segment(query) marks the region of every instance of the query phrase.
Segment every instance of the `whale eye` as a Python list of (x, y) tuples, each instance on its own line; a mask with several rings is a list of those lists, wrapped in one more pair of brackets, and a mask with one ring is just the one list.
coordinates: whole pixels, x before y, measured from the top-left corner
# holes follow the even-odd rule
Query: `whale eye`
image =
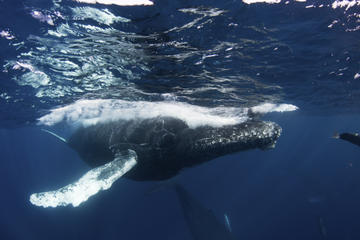
[(160, 144), (159, 142), (160, 147), (167, 147), (172, 146), (175, 142), (175, 135), (171, 133), (166, 133), (161, 137)]

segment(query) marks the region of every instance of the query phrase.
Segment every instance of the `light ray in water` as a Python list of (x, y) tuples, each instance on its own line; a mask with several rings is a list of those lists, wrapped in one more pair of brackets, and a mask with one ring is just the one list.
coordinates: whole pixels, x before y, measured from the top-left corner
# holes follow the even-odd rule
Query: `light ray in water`
[(90, 170), (76, 182), (68, 185), (57, 190), (32, 194), (30, 197), (30, 202), (37, 206), (41, 206), (45, 208), (50, 207), (66, 206), (71, 204), (74, 208), (78, 206), (100, 191), (109, 189), (116, 180), (118, 179), (135, 166), (136, 162), (136, 153), (130, 149), (127, 157), (117, 153), (113, 161), (96, 168)]
[(40, 129), (45, 132), (46, 132), (60, 140), (65, 143), (67, 143), (67, 140), (64, 138), (56, 134), (55, 133), (45, 129)]
[(321, 234), (323, 238), (326, 238), (327, 236), (327, 231), (324, 221), (322, 217), (319, 217), (319, 229)]

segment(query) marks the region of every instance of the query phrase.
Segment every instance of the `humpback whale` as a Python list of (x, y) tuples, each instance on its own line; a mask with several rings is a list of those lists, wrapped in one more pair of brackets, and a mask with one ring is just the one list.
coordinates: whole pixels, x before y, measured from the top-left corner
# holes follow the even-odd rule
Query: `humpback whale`
[(81, 158), (92, 168), (77, 181), (54, 191), (35, 193), (30, 196), (30, 202), (38, 206), (49, 207), (66, 206), (70, 204), (77, 206), (99, 191), (109, 189), (113, 182), (122, 177), (138, 181), (158, 181), (172, 178), (182, 170), (211, 160), (221, 156), (255, 148), (266, 149), (274, 146), (281, 132), (281, 127), (272, 122), (256, 120), (250, 120), (241, 123), (216, 127), (208, 125), (190, 126), (183, 120), (173, 117), (158, 116), (151, 118), (140, 118), (122, 119), (104, 122), (78, 128), (67, 140), (51, 133), (67, 144), (78, 153)]
[(238, 124), (219, 127), (202, 126), (195, 128), (191, 128), (182, 120), (171, 117), (155, 117), (157, 118), (144, 119), (121, 120), (80, 128), (72, 135), (68, 141), (69, 146), (79, 153), (80, 157), (92, 167), (97, 167), (112, 161), (117, 153), (126, 151), (130, 149), (136, 153), (137, 157), (137, 164), (128, 172), (123, 176), (133, 180), (142, 181), (166, 180), (178, 174), (182, 169), (203, 163), (221, 156), (249, 149), (256, 148), (266, 149), (274, 145), (281, 132), (281, 128), (276, 124), (272, 122), (258, 121), (253, 120)]

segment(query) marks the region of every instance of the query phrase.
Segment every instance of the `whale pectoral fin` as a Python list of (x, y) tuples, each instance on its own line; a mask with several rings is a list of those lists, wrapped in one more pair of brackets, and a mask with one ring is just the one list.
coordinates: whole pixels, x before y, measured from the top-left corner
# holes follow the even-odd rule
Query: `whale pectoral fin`
[(36, 206), (49, 207), (54, 207), (72, 205), (75, 207), (88, 200), (88, 198), (94, 195), (100, 191), (109, 189), (113, 183), (136, 165), (137, 161), (137, 156), (134, 150), (129, 150), (125, 151), (117, 151), (115, 154), (114, 160), (96, 168), (90, 170), (77, 181), (61, 188), (57, 190), (39, 193), (35, 193), (30, 196), (30, 202)]

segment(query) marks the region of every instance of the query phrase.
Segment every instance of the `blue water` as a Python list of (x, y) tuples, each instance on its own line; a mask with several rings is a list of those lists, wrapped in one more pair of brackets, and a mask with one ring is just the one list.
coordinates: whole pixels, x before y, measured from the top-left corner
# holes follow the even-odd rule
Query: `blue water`
[[(251, 150), (224, 157), (184, 171), (175, 179), (207, 208), (212, 209), (220, 221), (224, 221), (224, 213), (229, 217), (234, 239), (360, 239), (359, 221), (360, 177), (359, 147), (330, 137), (336, 132), (359, 132), (360, 112), (360, 48), (359, 21), (360, 1), (351, 1), (355, 6), (336, 7), (341, 1), (318, 1), (245, 4), (241, 1), (155, 1), (153, 6), (126, 7), (111, 5), (94, 5), (65, 0), (60, 1), (0, 0), (0, 146), (1, 151), (0, 186), (0, 239), (192, 239), (175, 193), (171, 188), (149, 194), (157, 182), (136, 182), (125, 179), (117, 180), (110, 189), (97, 194), (78, 207), (45, 208), (33, 206), (29, 200), (30, 194), (59, 188), (79, 178), (90, 169), (76, 153), (52, 136), (39, 130), (44, 127), (38, 119), (55, 108), (68, 106), (82, 99), (114, 99), (130, 101), (189, 103), (207, 108), (220, 107), (252, 107), (266, 102), (292, 104), (298, 107), (298, 111), (266, 114), (261, 119), (274, 121), (284, 128), (274, 150)], [(64, 121), (48, 128), (67, 137), (72, 131), (71, 121)], [(326, 228), (326, 236), (322, 234), (321, 227)]]

